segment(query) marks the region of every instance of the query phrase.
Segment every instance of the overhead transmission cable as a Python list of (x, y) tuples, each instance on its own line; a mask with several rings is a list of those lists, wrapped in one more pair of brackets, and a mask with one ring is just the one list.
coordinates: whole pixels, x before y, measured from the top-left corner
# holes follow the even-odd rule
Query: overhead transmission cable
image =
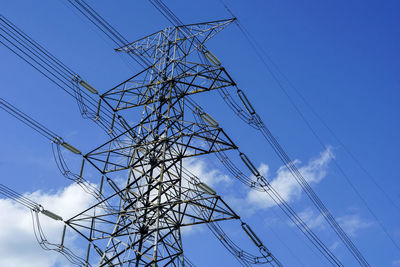
[[(268, 263), (273, 266), (283, 266), (275, 256), (266, 248), (257, 236), (250, 227), (245, 222), (241, 221), (243, 230), (250, 238), (253, 242), (259, 249), (262, 257), (254, 255), (246, 251), (241, 248), (231, 240), (226, 232), (224, 232), (217, 222), (211, 222), (207, 225), (210, 230), (230, 253), (235, 256), (240, 263), (244, 266), (250, 266), (250, 264), (264, 263)], [(217, 193), (206, 185), (188, 169), (182, 166), (182, 174), (184, 174), (183, 178), (188, 181), (188, 186), (195, 190), (191, 192), (199, 191), (203, 191), (205, 190), (200, 188), (203, 187), (208, 191), (212, 191), (213, 192), (207, 192), (213, 194)], [(199, 216), (205, 218), (207, 221), (212, 215), (211, 211), (205, 212), (200, 208), (196, 208), (197, 212)]]
[[(332, 259), (333, 258), (333, 262), (336, 262), (336, 265), (341, 266), (340, 262), (337, 261), (334, 256), (332, 258), (332, 256), (332, 254), (330, 259), (328, 255), (328, 259), (332, 262)], [(197, 106), (197, 104), (193, 104), (193, 100), (192, 102), (189, 98), (188, 100), (187, 103), (191, 103), (195, 106)], [(173, 19), (177, 22), (174, 23), (178, 23), (181, 24), (182, 27), (182, 23), (178, 20), (180, 19)], [(162, 8), (168, 11), (166, 12), (168, 13), (172, 12), (168, 9), (164, 7)], [(160, 1), (156, 1), (159, 3), (160, 3)], [(322, 250), (325, 250), (326, 248), (325, 249), (323, 248)], [(182, 28), (186, 30), (184, 27)], [(140, 55), (135, 55), (138, 56)], [(326, 254), (325, 255), (326, 257)]]
[[(302, 100), (309, 108), (312, 112), (328, 130), (335, 139), (339, 143), (362, 170), (370, 179), (392, 205), (400, 212), (400, 209), (381, 186), (377, 182), (361, 164), (337, 136), (334, 132), (308, 102), (305, 98), (294, 86), (287, 77), (279, 68), (276, 64), (260, 45), (247, 29), (241, 24), (239, 20), (236, 20), (235, 23), (243, 35), (254, 51), (261, 62), (273, 78), (277, 84), (301, 118), (323, 149), (327, 149), (327, 147), (324, 143), (321, 137), (320, 137), (304, 114), (300, 109), (283, 85), (278, 77), (267, 62), (264, 57), (269, 61), (276, 70), (278, 74), (282, 76), (295, 91)], [(396, 248), (400, 251), (400, 246), (395, 241), (382, 221), (378, 217), (361, 193), (335, 158), (333, 158), (333, 161), (340, 174), (345, 178), (345, 180), (366, 208), (370, 214), (379, 225), (386, 236)], [(233, 16), (235, 16), (229, 7), (221, 0), (220, 1), (227, 11), (229, 13)]]
[[(100, 105), (101, 99), (96, 99), (92, 96), (99, 93), (89, 84), (81, 79), (79, 75), (74, 72), (26, 34), (9, 21), (4, 16), (0, 15), (0, 42), (19, 57), (46, 77), (71, 96), (77, 101), (80, 110), (83, 117), (91, 119), (106, 131), (110, 131), (110, 127), (114, 127), (117, 131), (121, 132), (123, 130), (117, 125), (114, 126), (115, 114), (108, 106)], [(84, 91), (79, 87), (81, 86), (86, 89)]]
[[(344, 231), (326, 207), (313, 190), (283, 149), (255, 111), (248, 100), (241, 98), (242, 102), (249, 104), (245, 107), (250, 111), (251, 118), (248, 123), (259, 130), (285, 165), (296, 180), (301, 186), (304, 191), (326, 220), (354, 257), (362, 266), (369, 266), (367, 261), (349, 237)], [(172, 20), (179, 24), (174, 24), (174, 26), (184, 26), (176, 17), (170, 9), (160, 0), (148, 0), (154, 4), (159, 3), (161, 12), (166, 17), (172, 16)], [(222, 97), (231, 107), (237, 103), (228, 103), (229, 99)], [(236, 114), (243, 119), (243, 112), (236, 112)], [(240, 90), (237, 91), (240, 98)]]
[(39, 210), (40, 205), (39, 204), (20, 194), (6, 186), (2, 184), (0, 184), (0, 194), (1, 194), (26, 207), (32, 210)]
[[(283, 208), (284, 212), (293, 220), (292, 216), (296, 213), (293, 213), (293, 210), (288, 213), (287, 211), (291, 209), (290, 206), (285, 206), (288, 204), (284, 202), (283, 201), (283, 199), (279, 199), (279, 195), (274, 195), (276, 196), (272, 196), (273, 200), (276, 201), (277, 204), (281, 204), (280, 207), (282, 207), (282, 206), (282, 202), (284, 207)], [(336, 264), (340, 265), (340, 262), (336, 261), (335, 256), (331, 255), (329, 255), (329, 248), (328, 250), (326, 246), (325, 249), (323, 243), (321, 243), (317, 241), (317, 248), (323, 253), (326, 258), (328, 253), (328, 258), (331, 262), (332, 258), (336, 263)], [(168, 15), (173, 12), (164, 5), (166, 4), (162, 4), (161, 9), (165, 12), (162, 12), (163, 15), (167, 17)], [(175, 23), (175, 26), (183, 26), (183, 23), (181, 22), (177, 19), (172, 19), (176, 22), (180, 24), (176, 25)], [(302, 233), (307, 233), (313, 235), (312, 231), (308, 231), (304, 229), (300, 229), (304, 232)], [(297, 225), (304, 225), (304, 222), (303, 222), (299, 224), (298, 221), (296, 224), (296, 219), (294, 216), (295, 220), (294, 223)], [(314, 241), (316, 241), (318, 237), (314, 236)], [(307, 237), (310, 238), (310, 236), (306, 234)], [(162, 2), (161, 1), (157, 1), (158, 3)], [(190, 102), (188, 103), (194, 103), (192, 102), (194, 101)], [(266, 192), (269, 193), (269, 190)], [(278, 200), (275, 198), (278, 197)], [(277, 193), (276, 191), (273, 193)], [(176, 17), (175, 14), (174, 17)]]
[[(111, 40), (115, 43), (117, 49), (118, 48), (129, 44), (127, 39), (111, 25), (98, 13), (88, 4), (83, 0), (67, 0), (70, 4), (91, 22)], [(133, 56), (129, 54), (130, 57), (134, 60), (142, 67), (152, 65), (146, 58), (137, 57), (139, 58)]]
[[(331, 264), (338, 266), (343, 266), (340, 261), (330, 250), (301, 218), (289, 204), (276, 190), (268, 181), (265, 177), (261, 175), (247, 156), (242, 152), (240, 152), (238, 146), (236, 149), (247, 167), (248, 167), (257, 180), (253, 181), (250, 177), (244, 175), (242, 171), (222, 152), (217, 152), (217, 156), (222, 163), (232, 175), (253, 189), (267, 193), (274, 202), (306, 237)], [(207, 123), (202, 119), (201, 113), (197, 113), (198, 120), (203, 120), (203, 123)], [(223, 157), (218, 157), (218, 155), (223, 153)], [(240, 179), (238, 174), (238, 173), (240, 174)]]
[(55, 160), (58, 168), (63, 176), (79, 184), (82, 188), (86, 192), (92, 195), (97, 198), (101, 197), (97, 188), (92, 185), (82, 177), (82, 174), (76, 174), (71, 172), (67, 164), (61, 151), (61, 146), (73, 153), (78, 154), (82, 156), (80, 151), (75, 147), (68, 143), (63, 140), (63, 138), (58, 135), (14, 106), (2, 98), (0, 98), (0, 108), (2, 109), (23, 123), (43, 136), (50, 141), (51, 141), (53, 154)]
[(53, 142), (55, 142), (58, 140), (58, 136), (53, 132), (35, 120), (30, 117), (14, 106), (2, 98), (0, 98), (0, 108), (4, 110), (14, 117), (22, 122), (43, 136)]
[(266, 126), (262, 123), (260, 118), (255, 114), (252, 115), (255, 117), (255, 122), (250, 122), (255, 124), (259, 129), (267, 140), (274, 148), (278, 155), (285, 164), (296, 179), (305, 191), (312, 201), (323, 215), (334, 231), (338, 234), (339, 238), (343, 241), (346, 246), (360, 264), (364, 266), (370, 266), (340, 226), (335, 220), (334, 218), (326, 208), (324, 204), (320, 200), (312, 190), (311, 188), (292, 162), (287, 156), (287, 155), (276, 140), (270, 133)]
[[(8, 19), (2, 15), (0, 15), (0, 19), (2, 23), (2, 30), (10, 36), (12, 36), (8, 33), (12, 33), (12, 35), (18, 39), (22, 40), (24, 39), (29, 48), (36, 49), (45, 55), (45, 60), (47, 62), (61, 73), (70, 77), (77, 75), (67, 66), (60, 61), (52, 54), (48, 51), (42, 46), (36, 42)], [(20, 39), (21, 36), (23, 39)], [(8, 30), (11, 29), (12, 31)]]
[[(279, 79), (265, 59), (269, 61), (278, 74), (283, 78), (310, 110), (313, 114), (328, 131), (339, 144), (367, 176), (375, 185), (387, 199), (390, 204), (400, 212), (400, 207), (390, 196), (386, 191), (362, 164), (358, 158), (352, 153), (348, 147), (338, 136), (335, 132), (309, 102), (301, 92), (281, 70), (277, 64), (274, 61), (259, 44), (252, 34), (237, 20), (236, 24), (239, 29), (251, 46), (259, 59), (277, 83), (279, 87), (284, 93), (289, 100), (291, 104), (299, 114), (309, 129), (318, 140), (321, 140), (316, 132), (303, 114), (298, 106), (282, 84)], [(234, 16), (234, 15), (230, 8), (221, 0), (220, 1), (228, 12), (229, 13)]]
[[(194, 111), (198, 106), (194, 101), (189, 98), (187, 99), (188, 101), (186, 102), (192, 105), (192, 111)], [(324, 255), (331, 261), (336, 262), (336, 265), (340, 266), (340, 264), (336, 258), (332, 255), (328, 256), (327, 257), (325, 253)], [(173, 14), (165, 5), (162, 8), (168, 13)], [(178, 23), (182, 26), (182, 22), (178, 20), (180, 19), (174, 18), (175, 23), (174, 24)], [(327, 249), (323, 244), (322, 249), (319, 247), (317, 248), (321, 251), (327, 251)], [(318, 245), (316, 246), (321, 246), (321, 244), (319, 244), (319, 242), (316, 243), (320, 245)], [(185, 27), (181, 28), (186, 30), (186, 28)], [(298, 223), (295, 225), (299, 225)], [(156, 2), (160, 3), (159, 1)], [(304, 223), (303, 221), (302, 226)], [(309, 235), (308, 238), (310, 238)], [(140, 55), (135, 55), (138, 56)], [(154, 4), (156, 4), (155, 2)], [(304, 232), (304, 229), (303, 230)]]

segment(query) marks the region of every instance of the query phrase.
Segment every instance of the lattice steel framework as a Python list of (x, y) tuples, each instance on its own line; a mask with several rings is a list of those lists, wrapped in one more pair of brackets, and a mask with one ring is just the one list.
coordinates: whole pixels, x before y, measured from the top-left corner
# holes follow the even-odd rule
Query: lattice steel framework
[[(202, 112), (187, 103), (186, 96), (233, 85), (233, 82), (212, 54), (208, 53), (209, 63), (198, 63), (203, 56), (197, 53), (203, 44), (233, 20), (226, 20), (186, 26), (183, 31), (181, 27), (167, 28), (116, 50), (146, 57), (152, 65), (100, 96), (99, 107), (105, 107), (113, 111), (114, 116), (109, 128), (110, 133), (114, 133), (114, 128), (117, 123), (124, 128), (123, 132), (113, 135), (109, 141), (86, 154), (84, 158), (99, 170), (103, 175), (101, 184), (109, 185), (109, 190), (102, 186), (100, 194), (101, 201), (65, 222), (89, 241), (88, 254), (87, 259), (91, 258), (90, 250), (91, 246), (100, 258), (100, 266), (163, 266), (167, 265), (178, 266), (191, 265), (184, 257), (181, 236), (181, 227), (240, 218), (211, 188), (202, 183), (183, 166), (183, 159), (235, 148), (234, 144), (208, 114)], [(123, 109), (125, 113), (138, 108), (142, 109), (142, 117), (139, 123), (132, 127), (118, 115)], [(117, 186), (110, 177), (122, 177), (128, 176), (123, 186)]]
[[(107, 132), (108, 141), (85, 154), (56, 134), (5, 100), (0, 99), (0, 107), (51, 141), (56, 162), (63, 176), (73, 181), (94, 197), (89, 207), (70, 218), (65, 219), (1, 184), (0, 193), (31, 209), (36, 236), (41, 246), (47, 250), (55, 250), (63, 254), (71, 263), (82, 266), (169, 266), (192, 266), (191, 262), (184, 257), (181, 231), (183, 227), (205, 224), (224, 246), (244, 266), (267, 263), (277, 267), (282, 265), (268, 250), (247, 224), (241, 221), (241, 226), (259, 250), (260, 255), (256, 256), (243, 250), (233, 242), (217, 223), (224, 220), (241, 219), (221, 198), (214, 190), (185, 168), (185, 161), (202, 155), (216, 153), (224, 166), (232, 168), (232, 163), (225, 156), (224, 151), (237, 148), (216, 121), (191, 99), (192, 95), (236, 86), (216, 57), (205, 48), (204, 43), (232, 22), (234, 19), (173, 27), (157, 32), (130, 44), (126, 43), (116, 51), (128, 53), (132, 58), (140, 59), (144, 69), (129, 79), (100, 95), (98, 91), (7, 19), (0, 15), (0, 30), (7, 34), (2, 36), (4, 45), (76, 99), (81, 113), (84, 117), (92, 120)], [(46, 237), (39, 220), (39, 213), (63, 223), (64, 227), (60, 243), (51, 243)], [(87, 244), (86, 256), (67, 247), (70, 232), (78, 233)], [(82, 157), (80, 172), (73, 172), (62, 154), (64, 148)], [(95, 181), (98, 187), (89, 182), (94, 168), (101, 178)], [(239, 153), (247, 167), (254, 167), (244, 153)], [(255, 188), (256, 182), (250, 179), (249, 186)], [(138, 123), (131, 123), (132, 118), (140, 118)], [(253, 168), (249, 170), (257, 177)]]

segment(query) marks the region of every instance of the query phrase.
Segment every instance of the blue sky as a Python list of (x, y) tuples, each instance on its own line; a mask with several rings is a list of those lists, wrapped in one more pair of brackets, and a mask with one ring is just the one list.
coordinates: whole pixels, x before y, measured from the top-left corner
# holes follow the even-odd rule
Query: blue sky
[[(229, 1), (229, 6), (239, 19), (307, 101), (374, 178), (396, 204), (400, 206), (400, 185), (397, 168), (399, 142), (400, 54), (399, 1), (343, 1), (239, 1)], [(208, 47), (222, 62), (233, 78), (245, 92), (267, 125), (291, 157), (298, 160), (298, 167), (315, 178), (311, 185), (338, 220), (367, 259), (374, 266), (400, 266), (400, 254), (350, 187), (334, 164), (334, 158), (387, 229), (391, 237), (400, 245), (400, 212), (388, 201), (301, 99), (291, 87), (284, 86), (326, 146), (331, 147), (331, 157), (323, 158), (325, 149), (320, 145), (234, 24), (209, 41)], [(3, 0), (1, 12), (70, 67), (103, 92), (129, 77), (136, 71), (121, 55), (116, 55), (110, 42), (70, 8), (64, 0), (54, 1)], [(81, 119), (75, 101), (2, 46), (0, 50), (0, 77), (2, 81), (1, 97), (14, 104), (82, 150), (87, 151), (104, 141), (104, 136), (91, 121)], [(269, 249), (287, 266), (323, 266), (327, 265), (276, 207), (269, 207), (267, 199), (261, 202), (239, 183), (223, 175), (224, 170), (209, 157), (191, 165), (199, 174), (204, 176), (256, 231)], [(73, 189), (59, 173), (53, 161), (49, 142), (4, 112), (0, 112), (2, 122), (0, 164), (3, 183), (22, 193), (40, 191), (39, 200), (60, 199)], [(282, 171), (278, 173), (281, 164), (261, 135), (235, 118), (227, 106), (219, 105), (216, 92), (198, 97), (198, 101), (215, 117), (234, 140), (279, 187), (279, 179), (289, 179)], [(170, 24), (146, 1), (102, 1), (87, 1), (125, 36), (133, 41)], [(188, 257), (199, 266), (233, 266), (236, 262), (207, 231), (205, 227), (188, 231), (184, 236), (184, 243)], [(303, 194), (295, 188), (282, 187), (293, 206), (343, 261), (346, 266), (355, 266), (354, 262), (327, 225), (322, 222)], [(186, 24), (230, 17), (218, 1), (165, 1)], [(246, 246), (252, 246), (239, 232), (240, 226), (227, 222), (226, 229)], [(55, 256), (51, 256), (50, 267), (64, 264)], [(11, 220), (3, 220), (3, 229), (13, 230)], [(6, 234), (0, 230), (0, 256)], [(16, 239), (13, 243), (17, 254), (24, 252)]]

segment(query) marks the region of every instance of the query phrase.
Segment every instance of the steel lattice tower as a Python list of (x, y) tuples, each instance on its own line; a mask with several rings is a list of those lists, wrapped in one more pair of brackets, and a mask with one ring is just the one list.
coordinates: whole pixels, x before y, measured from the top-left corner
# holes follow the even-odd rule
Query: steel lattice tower
[[(178, 266), (191, 265), (184, 259), (181, 235), (181, 227), (240, 218), (214, 191), (183, 167), (183, 159), (235, 148), (235, 146), (211, 116), (192, 103), (188, 95), (206, 92), (234, 84), (217, 60), (208, 50), (201, 54), (202, 44), (228, 25), (233, 20), (226, 20), (165, 29), (116, 50), (128, 53), (138, 54), (152, 62), (151, 66), (100, 96), (99, 105), (113, 110), (114, 116), (109, 129), (110, 134), (117, 123), (126, 129), (121, 134), (115, 135), (106, 143), (86, 154), (84, 158), (93, 165), (104, 175), (102, 181), (107, 178), (111, 193), (90, 208), (68, 220), (66, 224), (75, 229), (89, 241), (88, 258), (92, 246), (100, 257), (100, 266), (163, 266), (167, 265)], [(132, 127), (118, 114), (124, 110), (125, 113), (137, 108), (142, 109), (142, 117), (139, 123)], [(113, 175), (128, 175), (125, 186), (119, 188), (109, 177)], [(102, 186), (102, 196), (108, 191)]]
[[(83, 117), (90, 119), (107, 132), (106, 142), (87, 153), (83, 153), (56, 134), (0, 97), (0, 107), (52, 142), (55, 159), (62, 174), (93, 196), (89, 207), (66, 220), (35, 202), (0, 184), (0, 193), (14, 200), (32, 211), (35, 234), (40, 245), (45, 249), (60, 252), (73, 264), (81, 266), (190, 266), (194, 265), (183, 255), (182, 229), (204, 223), (230, 253), (244, 266), (268, 263), (273, 266), (282, 266), (263, 244), (252, 230), (221, 198), (216, 192), (187, 169), (187, 163), (207, 154), (214, 154), (231, 175), (253, 190), (266, 193), (326, 258), (333, 265), (342, 266), (341, 262), (298, 215), (248, 158), (233, 142), (215, 120), (192, 99), (192, 95), (217, 91), (224, 101), (240, 119), (261, 133), (318, 210), (362, 267), (370, 265), (310, 186), (257, 113), (245, 95), (221, 65), (220, 61), (206, 48), (204, 43), (236, 19), (230, 19), (196, 24), (184, 25), (161, 0), (150, 2), (176, 27), (170, 27), (130, 43), (83, 0), (67, 0), (71, 4), (118, 46), (116, 52), (129, 54), (143, 69), (132, 77), (102, 94), (6, 18), (0, 14), (0, 43), (5, 46), (75, 99)], [(232, 241), (219, 225), (220, 221), (240, 219), (242, 228), (258, 248), (261, 255), (256, 256), (243, 250)], [(39, 220), (39, 213), (63, 223), (64, 229), (60, 243), (52, 243), (47, 240)], [(85, 255), (71, 251), (65, 241), (70, 233), (75, 238), (77, 232), (87, 246)], [(81, 157), (80, 172), (72, 172), (63, 156), (64, 148)], [(247, 175), (225, 154), (226, 150), (235, 150), (251, 174)], [(235, 97), (229, 92), (233, 88), (237, 92)], [(97, 172), (93, 180), (93, 168)]]
[[(182, 228), (204, 223), (229, 252), (244, 266), (269, 263), (273, 266), (281, 266), (280, 262), (273, 256), (251, 229), (221, 198), (215, 191), (188, 170), (185, 162), (192, 158), (214, 153), (224, 166), (232, 170), (232, 162), (225, 156), (224, 151), (238, 148), (213, 118), (208, 114), (190, 96), (215, 90), (221, 91), (236, 85), (216, 58), (203, 44), (235, 19), (171, 27), (160, 31), (132, 43), (125, 42), (117, 51), (127, 53), (144, 68), (134, 76), (102, 94), (6, 18), (0, 15), (0, 28), (7, 36), (1, 35), (4, 45), (75, 99), (83, 117), (90, 119), (107, 132), (106, 142), (87, 153), (83, 153), (61, 137), (5, 100), (0, 98), (0, 107), (51, 141), (56, 162), (63, 176), (82, 187), (84, 191), (92, 196), (88, 208), (66, 219), (46, 209), (41, 205), (0, 184), (0, 193), (12, 199), (31, 210), (36, 238), (43, 249), (56, 251), (62, 254), (73, 264), (81, 266), (190, 266), (194, 265), (183, 255)], [(218, 224), (221, 220), (240, 220), (243, 229), (260, 251), (260, 255), (256, 256), (242, 249), (234, 243)], [(39, 213), (60, 222), (64, 225), (60, 243), (49, 242), (40, 223)], [(72, 171), (67, 160), (63, 157), (63, 148), (81, 157), (80, 172)], [(81, 237), (79, 245), (87, 245), (86, 253), (71, 250), (67, 241), (76, 238), (76, 234)], [(240, 173), (235, 176), (253, 188), (257, 186), (256, 182)], [(244, 154), (240, 152), (240, 157), (254, 175), (255, 167)], [(266, 190), (259, 183), (257, 190)], [(131, 122), (135, 118), (140, 118), (138, 123)]]

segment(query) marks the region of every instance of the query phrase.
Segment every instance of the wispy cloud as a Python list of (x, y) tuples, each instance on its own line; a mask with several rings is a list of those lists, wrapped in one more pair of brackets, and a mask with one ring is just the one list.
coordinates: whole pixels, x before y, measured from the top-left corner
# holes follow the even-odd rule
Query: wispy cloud
[(338, 223), (339, 223), (345, 232), (350, 235), (353, 236), (357, 235), (358, 230), (359, 231), (370, 227), (373, 226), (373, 223), (364, 219), (363, 220), (359, 214), (348, 214), (350, 215), (345, 215), (337, 218)]
[[(286, 167), (282, 166), (278, 169), (274, 178), (273, 179), (269, 173), (269, 166), (265, 164), (261, 164), (259, 168), (260, 173), (269, 179), (271, 185), (287, 202), (291, 202), (300, 198), (302, 190), (300, 186)], [(305, 165), (301, 166), (301, 162), (297, 160), (293, 163), (298, 166), (300, 172), (309, 184), (317, 184), (325, 177), (328, 165), (334, 157), (330, 147), (329, 147), (316, 158), (311, 160)], [(253, 209), (268, 209), (276, 204), (269, 198), (268, 198), (264, 192), (259, 192), (252, 190), (247, 193), (246, 202), (252, 205)]]
[[(322, 229), (325, 227), (324, 222), (325, 224), (325, 220), (322, 214), (316, 214), (309, 208), (297, 214), (299, 215), (299, 216), (307, 225), (309, 227), (312, 229)], [(295, 225), (293, 224), (291, 223), (291, 225)]]
[[(353, 236), (357, 235), (360, 230), (366, 229), (374, 225), (373, 223), (367, 220), (362, 218), (359, 214), (352, 212), (354, 213), (344, 215), (336, 218), (336, 220), (347, 234)], [(317, 229), (321, 230), (326, 228), (325, 219), (321, 213), (315, 213), (312, 209), (307, 209), (298, 213), (298, 214), (305, 223), (312, 229)], [(332, 246), (336, 248), (339, 244), (334, 243)], [(293, 226), (295, 224), (290, 223), (288, 223)]]
[(183, 161), (183, 166), (196, 176), (203, 182), (212, 187), (219, 185), (222, 186), (230, 186), (233, 182), (231, 178), (227, 175), (217, 169), (209, 168), (209, 164), (206, 160), (200, 159), (188, 158)]

